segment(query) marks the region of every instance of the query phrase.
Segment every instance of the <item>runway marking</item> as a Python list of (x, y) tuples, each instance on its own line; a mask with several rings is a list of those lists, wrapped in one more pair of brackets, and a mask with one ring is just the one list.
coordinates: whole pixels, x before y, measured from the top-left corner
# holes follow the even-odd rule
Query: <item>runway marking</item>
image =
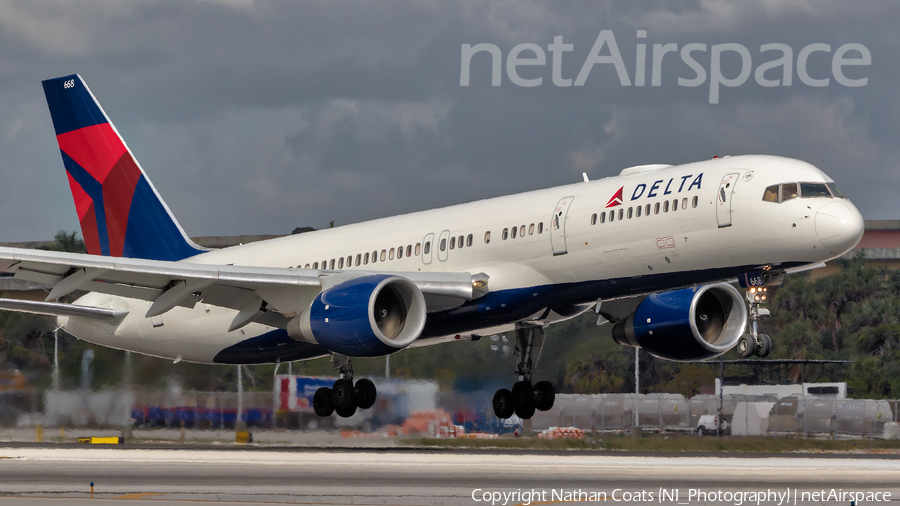
[(147, 492), (140, 493), (133, 493), (116, 496), (111, 497), (110, 499), (136, 499), (136, 500), (149, 498), (149, 497), (166, 495), (165, 493)]

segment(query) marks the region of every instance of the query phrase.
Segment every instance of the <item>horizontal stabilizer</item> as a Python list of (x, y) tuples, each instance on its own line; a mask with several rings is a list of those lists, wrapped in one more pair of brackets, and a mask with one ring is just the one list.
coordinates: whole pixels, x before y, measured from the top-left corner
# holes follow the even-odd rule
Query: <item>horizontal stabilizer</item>
[(60, 303), (0, 298), (0, 310), (57, 316), (87, 318), (104, 321), (110, 323), (120, 323), (128, 313), (127, 311), (85, 306), (78, 306), (70, 304)]

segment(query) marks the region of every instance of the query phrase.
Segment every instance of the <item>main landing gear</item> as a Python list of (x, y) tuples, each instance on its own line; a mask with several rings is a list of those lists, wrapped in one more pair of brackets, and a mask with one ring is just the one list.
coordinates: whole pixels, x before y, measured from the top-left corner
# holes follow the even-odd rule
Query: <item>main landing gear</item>
[(342, 355), (334, 354), (333, 359), (336, 369), (340, 370), (340, 378), (334, 383), (332, 388), (322, 387), (315, 392), (313, 399), (314, 412), (321, 417), (326, 417), (336, 412), (340, 416), (345, 418), (354, 415), (357, 409), (369, 409), (374, 405), (377, 394), (375, 385), (371, 380), (363, 378), (353, 383), (353, 372), (352, 363), (349, 357)]
[(746, 296), (749, 304), (748, 332), (742, 335), (738, 343), (737, 347), (741, 357), (747, 358), (754, 355), (761, 357), (766, 357), (773, 349), (773, 342), (767, 334), (758, 334), (758, 322), (760, 318), (769, 316), (769, 310), (760, 306), (767, 302), (768, 295), (766, 287), (752, 287), (747, 290)]
[(542, 381), (532, 386), (532, 371), (539, 359), (544, 340), (544, 332), (543, 327), (537, 325), (517, 324), (515, 330), (517, 365), (517, 373), (518, 380), (513, 386), (512, 390), (501, 389), (496, 392), (493, 399), (493, 409), (496, 416), (502, 419), (509, 419), (514, 413), (521, 419), (529, 419), (534, 415), (535, 410), (546, 411), (552, 408), (555, 398), (555, 391), (553, 385), (547, 381)]

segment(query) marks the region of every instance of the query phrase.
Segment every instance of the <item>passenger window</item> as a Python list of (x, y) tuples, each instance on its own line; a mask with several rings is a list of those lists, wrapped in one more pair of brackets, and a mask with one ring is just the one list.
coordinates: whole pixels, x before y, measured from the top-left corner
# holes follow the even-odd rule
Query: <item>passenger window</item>
[(467, 247), (471, 247), (473, 243), (473, 234), (468, 234), (467, 238), (466, 239), (466, 245)]
[(830, 183), (826, 183), (826, 185), (831, 192), (832, 195), (836, 198), (846, 199), (846, 196), (833, 181)]
[(684, 210), (686, 210), (688, 206), (688, 200), (685, 196), (685, 198), (683, 198), (681, 204), (681, 208)]
[(516, 238), (518, 228), (514, 226), (511, 230), (511, 238)]
[(529, 235), (533, 235), (534, 234), (535, 226), (533, 223), (529, 225), (529, 229), (528, 233)]
[(408, 245), (406, 249), (406, 256), (408, 257), (412, 256), (412, 245)]
[(610, 211), (609, 214), (609, 220), (610, 222), (614, 222), (615, 220), (615, 211)]
[(696, 196), (694, 196), (692, 200), (692, 207), (695, 208), (698, 206), (698, 197)]
[(673, 212), (678, 210), (678, 200), (676, 199), (672, 201), (672, 208)]
[(773, 185), (766, 188), (762, 200), (764, 201), (778, 203), (779, 201), (779, 185)]
[(636, 217), (640, 217), (641, 216), (643, 207), (641, 206), (637, 206), (635, 210), (636, 214)]
[(629, 207), (627, 211), (627, 217), (628, 219), (632, 219), (633, 215), (633, 208), (631, 207)]
[(502, 232), (502, 238), (503, 240), (507, 240), (508, 236), (508, 229), (504, 228)]
[(310, 264), (306, 263), (304, 268), (307, 269), (311, 268), (310, 267)]
[(402, 246), (398, 247), (397, 254), (397, 258), (399, 259), (403, 257), (403, 253), (404, 247), (401, 245)]
[(447, 242), (446, 238), (442, 238), (439, 247), (440, 251), (445, 251), (447, 246)]
[(426, 255), (430, 254), (430, 241), (428, 241), (425, 243), (424, 250), (424, 254)]
[(668, 212), (669, 208), (669, 201), (664, 201), (663, 204), (663, 212), (666, 213)]
[(380, 259), (383, 263), (386, 259), (387, 255), (387, 251), (383, 249), (381, 252)]
[(620, 221), (623, 220), (624, 213), (624, 209), (619, 209), (618, 214), (618, 218)]
[(591, 217), (591, 225), (596, 225), (597, 221), (597, 213), (593, 213)]
[(330, 261), (329, 268), (332, 270), (336, 269), (335, 268), (335, 259), (331, 259)]
[(368, 252), (364, 254), (363, 260), (363, 264), (366, 265), (369, 263), (369, 254)]
[(604, 212), (605, 213), (600, 213), (600, 222), (601, 224), (605, 223), (606, 219), (606, 213)]
[(459, 236), (457, 241), (458, 243), (458, 247), (461, 248), (463, 247), (464, 241), (464, 236), (460, 235), (462, 236)]
[(362, 255), (357, 253), (355, 265), (358, 266), (360, 266), (362, 262)]
[(377, 250), (375, 251), (373, 251), (371, 258), (372, 263), (376, 263), (378, 255)]
[(421, 253), (421, 243), (417, 243), (415, 246), (415, 256), (419, 256)]
[(347, 259), (346, 264), (348, 268), (352, 266), (352, 255), (351, 255), (347, 257)]
[(489, 244), (491, 239), (491, 233), (490, 231), (486, 231), (484, 236), (484, 240), (485, 244)]
[(660, 204), (658, 201), (654, 206), (654, 214), (659, 214), (660, 210)]
[(651, 204), (647, 203), (645, 207), (645, 215), (649, 216), (651, 211)]
[(328, 268), (327, 266), (328, 262), (327, 260), (322, 262), (321, 267), (323, 270)]
[(450, 242), (450, 250), (451, 250), (455, 249), (456, 239), (456, 237), (451, 237)]
[(793, 199), (798, 197), (798, 192), (797, 183), (787, 183), (782, 185), (782, 202)]
[(388, 255), (388, 259), (391, 260), (395, 259), (394, 258), (394, 248), (391, 248), (389, 251)]
[(344, 260), (342, 256), (338, 261), (338, 269), (342, 269), (343, 268)]
[(818, 198), (822, 197), (827, 198), (831, 198), (831, 195), (827, 187), (824, 183), (800, 183), (801, 197), (804, 198)]
[(520, 231), (519, 235), (522, 237), (526, 236), (525, 235), (525, 231), (526, 229), (525, 225), (523, 225), (520, 227)]
[(542, 233), (543, 229), (543, 223), (541, 222), (538, 223), (537, 233), (540, 234)]
[(314, 262), (312, 268), (314, 269), (318, 269), (318, 262)]

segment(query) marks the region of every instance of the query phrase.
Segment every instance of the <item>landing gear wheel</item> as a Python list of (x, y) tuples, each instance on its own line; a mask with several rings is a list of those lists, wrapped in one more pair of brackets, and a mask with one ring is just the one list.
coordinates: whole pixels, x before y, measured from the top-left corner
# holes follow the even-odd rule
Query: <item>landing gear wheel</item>
[(698, 436), (703, 437), (706, 433), (705, 428), (703, 427), (699, 427), (697, 430), (697, 434)]
[(756, 351), (757, 355), (762, 358), (768, 356), (772, 349), (773, 345), (771, 340), (769, 336), (765, 334), (759, 334), (759, 346)]
[(357, 381), (355, 387), (356, 405), (361, 409), (369, 409), (374, 405), (377, 393), (375, 385), (371, 380), (363, 378)]
[(535, 404), (536, 409), (542, 411), (547, 411), (552, 408), (555, 400), (555, 390), (552, 384), (547, 381), (541, 381), (534, 386)]
[(316, 390), (313, 399), (313, 405), (315, 413), (320, 417), (329, 417), (335, 410), (332, 400), (332, 389), (325, 387), (323, 387)]
[(512, 393), (509, 389), (500, 389), (495, 394), (493, 398), (493, 409), (496, 416), (501, 419), (507, 419), (511, 417), (515, 410)]
[(355, 393), (352, 381), (345, 379), (338, 379), (334, 384), (332, 388), (332, 400), (335, 410), (339, 412), (347, 409), (351, 406), (356, 406), (355, 400)]
[(335, 410), (338, 415), (343, 418), (347, 418), (354, 415), (356, 412), (357, 408), (356, 404), (352, 404), (346, 408), (338, 408)]
[(744, 333), (740, 338), (738, 342), (737, 347), (741, 357), (747, 358), (753, 355), (756, 351), (757, 346), (755, 340), (749, 333)]
[(530, 381), (519, 381), (514, 384), (512, 391), (512, 395), (515, 408), (515, 412), (517, 416), (522, 419), (529, 419), (534, 415), (535, 409), (535, 391)]

